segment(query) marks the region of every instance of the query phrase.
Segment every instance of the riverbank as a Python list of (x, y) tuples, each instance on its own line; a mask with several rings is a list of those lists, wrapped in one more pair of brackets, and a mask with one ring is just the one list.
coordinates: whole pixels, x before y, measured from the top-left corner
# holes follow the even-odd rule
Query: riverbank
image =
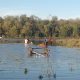
[(56, 39), (56, 45), (69, 47), (80, 47), (80, 37), (79, 39), (71, 38), (68, 38), (64, 39)]
[[(57, 39), (53, 39), (53, 37), (49, 43), (49, 45), (56, 46), (60, 46), (73, 47), (80, 47), (80, 38), (76, 39), (77, 38), (71, 38)], [(24, 40), (26, 39), (12, 39), (8, 38), (10, 39), (3, 38), (1, 40), (0, 38), (0, 43), (24, 43)], [(44, 39), (30, 39), (33, 43), (34, 44), (38, 44), (44, 41)]]
[(2, 38), (1, 40), (0, 38), (0, 43), (3, 43), (1, 44), (6, 43), (24, 43), (24, 39), (19, 39), (7, 38)]

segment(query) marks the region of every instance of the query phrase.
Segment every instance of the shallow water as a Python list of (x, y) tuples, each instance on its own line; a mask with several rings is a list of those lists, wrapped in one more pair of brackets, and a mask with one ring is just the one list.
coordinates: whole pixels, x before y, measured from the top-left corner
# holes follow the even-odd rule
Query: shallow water
[[(79, 80), (80, 78), (80, 49), (78, 48), (69, 48), (57, 46), (58, 47), (54, 46), (49, 46), (50, 51), (49, 52), (50, 56), (47, 58), (48, 57), (37, 56), (29, 57), (28, 54), (27, 46), (26, 46), (23, 44), (0, 44), (0, 80)], [(41, 75), (44, 77), (41, 79), (39, 79), (40, 74)], [(25, 75), (25, 68), (27, 68), (27, 72)], [(56, 74), (56, 78), (55, 79), (54, 74)], [(34, 47), (36, 47), (35, 45)]]

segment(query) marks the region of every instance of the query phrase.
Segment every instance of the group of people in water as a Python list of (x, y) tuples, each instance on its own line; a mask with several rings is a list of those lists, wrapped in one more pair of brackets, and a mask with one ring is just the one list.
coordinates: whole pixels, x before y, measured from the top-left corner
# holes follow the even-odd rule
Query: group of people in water
[[(46, 47), (47, 49), (48, 45), (48, 39), (46, 39), (43, 41), (44, 43), (38, 45), (41, 47)], [(32, 44), (32, 43), (29, 39), (25, 39), (25, 44)]]
[[(41, 49), (45, 49), (43, 50), (45, 51), (39, 54), (43, 55), (47, 57), (49, 54), (48, 45), (49, 41), (46, 37), (43, 42), (43, 43), (38, 45)], [(34, 52), (34, 49), (36, 48), (32, 48), (31, 45), (28, 50), (29, 50), (29, 56), (32, 56), (36, 54), (36, 52)], [(31, 40), (27, 39), (25, 39), (25, 44), (33, 44), (33, 42)], [(39, 79), (42, 79), (44, 77), (41, 75), (40, 74)], [(54, 73), (53, 76), (56, 80), (56, 73)]]
[[(44, 49), (44, 52), (38, 53), (44, 55), (44, 56), (48, 56), (48, 39), (45, 39), (42, 44), (37, 45), (42, 49)], [(34, 53), (34, 49), (36, 49), (37, 48), (32, 48), (30, 45), (28, 51), (29, 49), (29, 55), (31, 56), (35, 54), (37, 53), (35, 51)], [(25, 44), (33, 44), (32, 41), (28, 40), (30, 39), (25, 39)], [(39, 49), (39, 48), (38, 47), (38, 49)]]

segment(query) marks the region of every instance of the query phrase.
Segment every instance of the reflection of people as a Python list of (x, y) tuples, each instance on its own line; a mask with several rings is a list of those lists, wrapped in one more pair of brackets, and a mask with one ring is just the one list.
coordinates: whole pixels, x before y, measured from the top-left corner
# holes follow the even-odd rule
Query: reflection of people
[(48, 54), (48, 48), (44, 48), (44, 55), (48, 56), (49, 52)]
[(29, 49), (29, 56), (32, 56), (33, 52), (32, 48), (31, 47), (27, 48)]

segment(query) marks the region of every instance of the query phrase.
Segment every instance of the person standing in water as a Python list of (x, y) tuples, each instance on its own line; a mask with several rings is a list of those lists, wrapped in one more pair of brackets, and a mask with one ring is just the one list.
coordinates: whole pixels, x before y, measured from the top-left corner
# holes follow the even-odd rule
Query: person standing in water
[(25, 40), (25, 44), (28, 44), (28, 41), (30, 40), (26, 39)]
[(48, 47), (48, 39), (46, 38), (44, 43), (46, 48)]
[(29, 47), (29, 41), (30, 43), (29, 39), (25, 39), (24, 44), (25, 42), (25, 47)]
[(49, 52), (48, 54), (48, 39), (46, 38), (44, 42), (45, 46), (44, 50), (44, 54), (48, 56)]

